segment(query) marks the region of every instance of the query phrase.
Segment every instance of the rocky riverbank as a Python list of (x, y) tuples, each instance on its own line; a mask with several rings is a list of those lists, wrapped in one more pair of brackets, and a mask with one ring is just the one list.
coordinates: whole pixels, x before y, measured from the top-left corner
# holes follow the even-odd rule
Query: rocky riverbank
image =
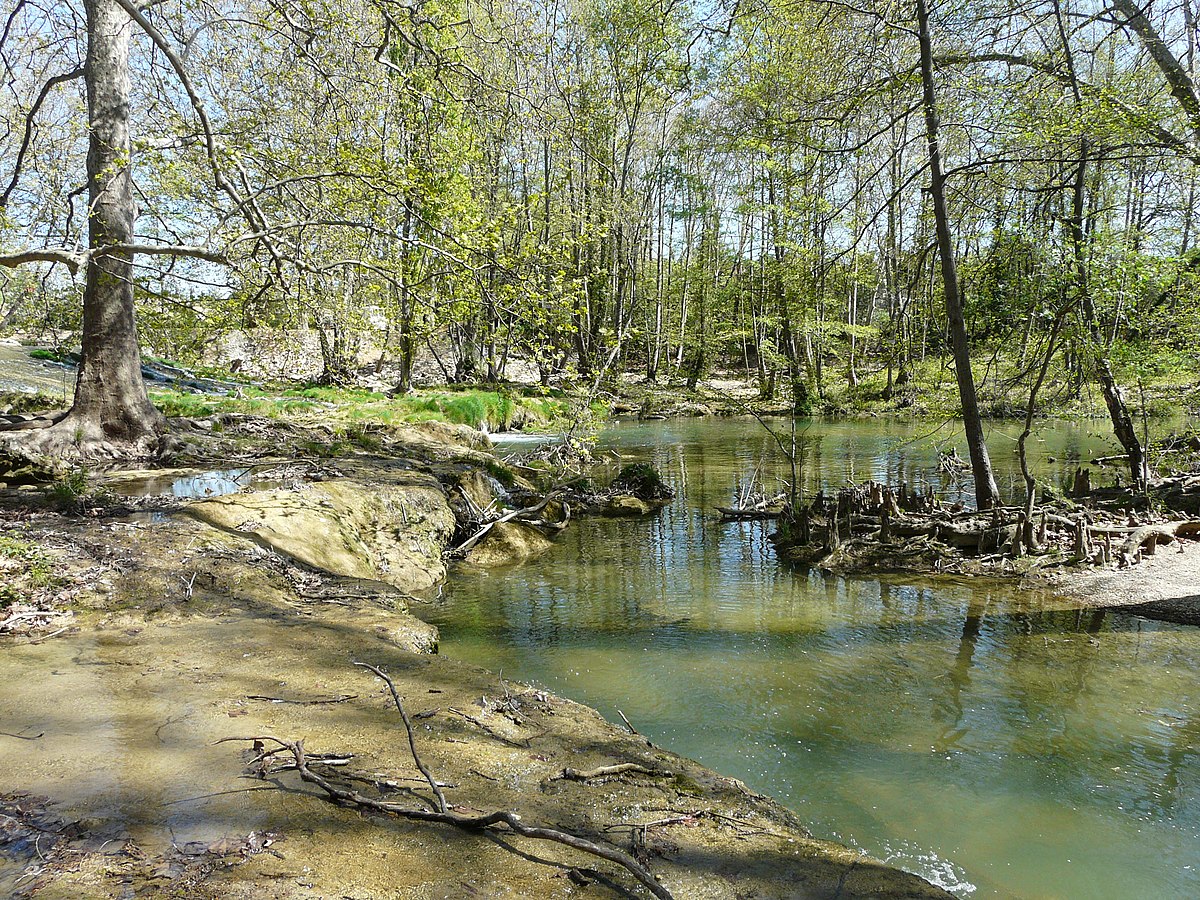
[[(263, 758), (268, 737), (303, 741), (316, 772), (365, 795), (422, 810), (436, 803), (419, 765), (427, 767), (452, 809), (470, 815), (502, 809), (631, 855), (675, 897), (947, 896), (929, 883), (809, 835), (791, 812), (745, 786), (659, 748), (568, 700), (435, 655), (437, 632), (409, 610), (413, 602), (433, 602), (445, 568), (444, 550), (462, 535), (461, 503), (478, 505), (520, 477), (496, 462), (475, 433), (437, 426), (388, 432), (330, 454), (323, 436), (246, 417), (176, 424), (178, 465), (221, 459), (226, 478), (252, 477), (252, 487), (222, 496), (132, 495), (142, 477), (111, 473), (42, 500), (41, 488), (9, 489), (3, 499), (6, 622), (1, 677), (6, 685), (0, 728), (6, 763), (0, 782), (0, 893), (42, 897), (192, 896), (261, 898), (372, 897), (603, 897), (648, 895), (627, 869), (592, 854), (499, 831), (469, 831), (357, 812), (330, 804), (277, 758)], [(384, 685), (354, 663), (376, 665), (392, 677), (412, 722), (412, 748)], [(509, 561), (513, 529), (496, 529), (486, 562)]]

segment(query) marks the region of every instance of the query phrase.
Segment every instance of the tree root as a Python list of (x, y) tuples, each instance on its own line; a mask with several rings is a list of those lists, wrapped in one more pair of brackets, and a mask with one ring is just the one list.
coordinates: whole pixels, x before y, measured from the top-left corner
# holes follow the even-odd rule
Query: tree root
[(634, 763), (621, 763), (588, 770), (579, 770), (572, 768), (564, 768), (556, 779), (579, 781), (588, 781), (596, 778), (607, 777), (628, 773), (641, 774), (649, 776), (662, 777), (671, 774), (660, 770), (653, 769)]
[(147, 433), (136, 439), (124, 439), (107, 434), (102, 424), (67, 414), (61, 418), (41, 420), (36, 424), (0, 428), (0, 475), (4, 470), (40, 473), (48, 480), (75, 462), (142, 461), (157, 458), (162, 445), (162, 436), (156, 433)]
[(1186, 520), (1174, 522), (1141, 526), (1130, 529), (1129, 535), (1118, 552), (1123, 565), (1134, 565), (1143, 554), (1152, 556), (1157, 543), (1169, 543), (1180, 537), (1194, 537), (1200, 534), (1200, 521)]
[(468, 831), (479, 831), (503, 826), (520, 836), (557, 843), (609, 861), (624, 868), (659, 900), (673, 900), (673, 896), (646, 867), (632, 856), (614, 847), (600, 844), (556, 828), (526, 824), (516, 812), (500, 810), (475, 815), (465, 815), (452, 811), (438, 783), (418, 754), (412, 724), (392, 679), (374, 665), (354, 663), (372, 672), (386, 683), (407, 732), (410, 750), (415, 763), (433, 793), (435, 809), (418, 808), (369, 797), (352, 790), (339, 787), (311, 769), (302, 740), (293, 741), (269, 735), (224, 738), (216, 742), (252, 742), (261, 748), (268, 742), (277, 746), (277, 750), (261, 749), (263, 757), (284, 752), (289, 753), (301, 779), (317, 787), (338, 805), (383, 813), (408, 820), (445, 824)]
[(561, 491), (554, 491), (547, 495), (537, 503), (524, 508), (512, 510), (485, 523), (473, 534), (449, 551), (450, 556), (463, 557), (497, 525), (514, 520), (536, 527), (546, 527), (558, 530), (565, 528), (570, 516), (570, 507), (564, 503), (564, 521), (557, 523), (549, 523), (539, 519), (534, 520), (530, 518), (540, 512), (552, 502), (562, 496)]

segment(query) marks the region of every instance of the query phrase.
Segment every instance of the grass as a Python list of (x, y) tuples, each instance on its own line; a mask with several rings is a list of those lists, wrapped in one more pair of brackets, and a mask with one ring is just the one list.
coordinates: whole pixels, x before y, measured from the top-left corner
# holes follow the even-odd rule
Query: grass
[(449, 388), (419, 390), (409, 395), (394, 397), (362, 389), (309, 385), (300, 385), (273, 392), (249, 386), (232, 395), (208, 395), (164, 389), (150, 391), (152, 400), (168, 416), (203, 417), (225, 413), (251, 414), (274, 418), (315, 419), (344, 426), (373, 424), (394, 425), (438, 421), (487, 428), (490, 432), (521, 428), (553, 428), (573, 420), (572, 405), (567, 394), (536, 388), (521, 389)]
[(78, 362), (78, 355), (65, 352), (61, 352), (53, 349), (37, 348), (29, 351), (30, 358), (39, 360), (65, 364), (74, 364)]

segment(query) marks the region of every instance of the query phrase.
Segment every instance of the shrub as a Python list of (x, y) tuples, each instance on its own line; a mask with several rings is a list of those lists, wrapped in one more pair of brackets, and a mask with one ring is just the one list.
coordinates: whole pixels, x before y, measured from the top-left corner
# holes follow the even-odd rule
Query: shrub
[(631, 495), (645, 501), (654, 500), (670, 500), (674, 495), (673, 490), (665, 484), (658, 470), (648, 463), (635, 463), (624, 466), (612, 483), (611, 488), (616, 493)]

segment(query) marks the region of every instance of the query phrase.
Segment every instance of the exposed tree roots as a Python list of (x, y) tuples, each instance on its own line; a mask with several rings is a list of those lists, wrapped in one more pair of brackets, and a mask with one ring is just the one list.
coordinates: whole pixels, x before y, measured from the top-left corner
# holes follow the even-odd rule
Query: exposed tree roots
[(868, 569), (977, 574), (1021, 573), (1061, 563), (1131, 566), (1154, 553), (1158, 545), (1200, 536), (1200, 520), (1168, 520), (1153, 514), (1134, 515), (1054, 503), (1034, 507), (1031, 515), (1025, 508), (997, 507), (987, 512), (942, 504), (935, 498), (870, 482), (841, 490), (834, 496), (818, 495), (811, 504), (782, 516), (775, 542), (782, 556), (828, 570), (851, 571)]
[(156, 430), (148, 430), (135, 434), (124, 435), (86, 417), (67, 413), (53, 416), (25, 419), (0, 425), (0, 481), (6, 472), (40, 472), (51, 476), (66, 466), (82, 463), (121, 461), (142, 461), (156, 458), (161, 451), (163, 434)]

